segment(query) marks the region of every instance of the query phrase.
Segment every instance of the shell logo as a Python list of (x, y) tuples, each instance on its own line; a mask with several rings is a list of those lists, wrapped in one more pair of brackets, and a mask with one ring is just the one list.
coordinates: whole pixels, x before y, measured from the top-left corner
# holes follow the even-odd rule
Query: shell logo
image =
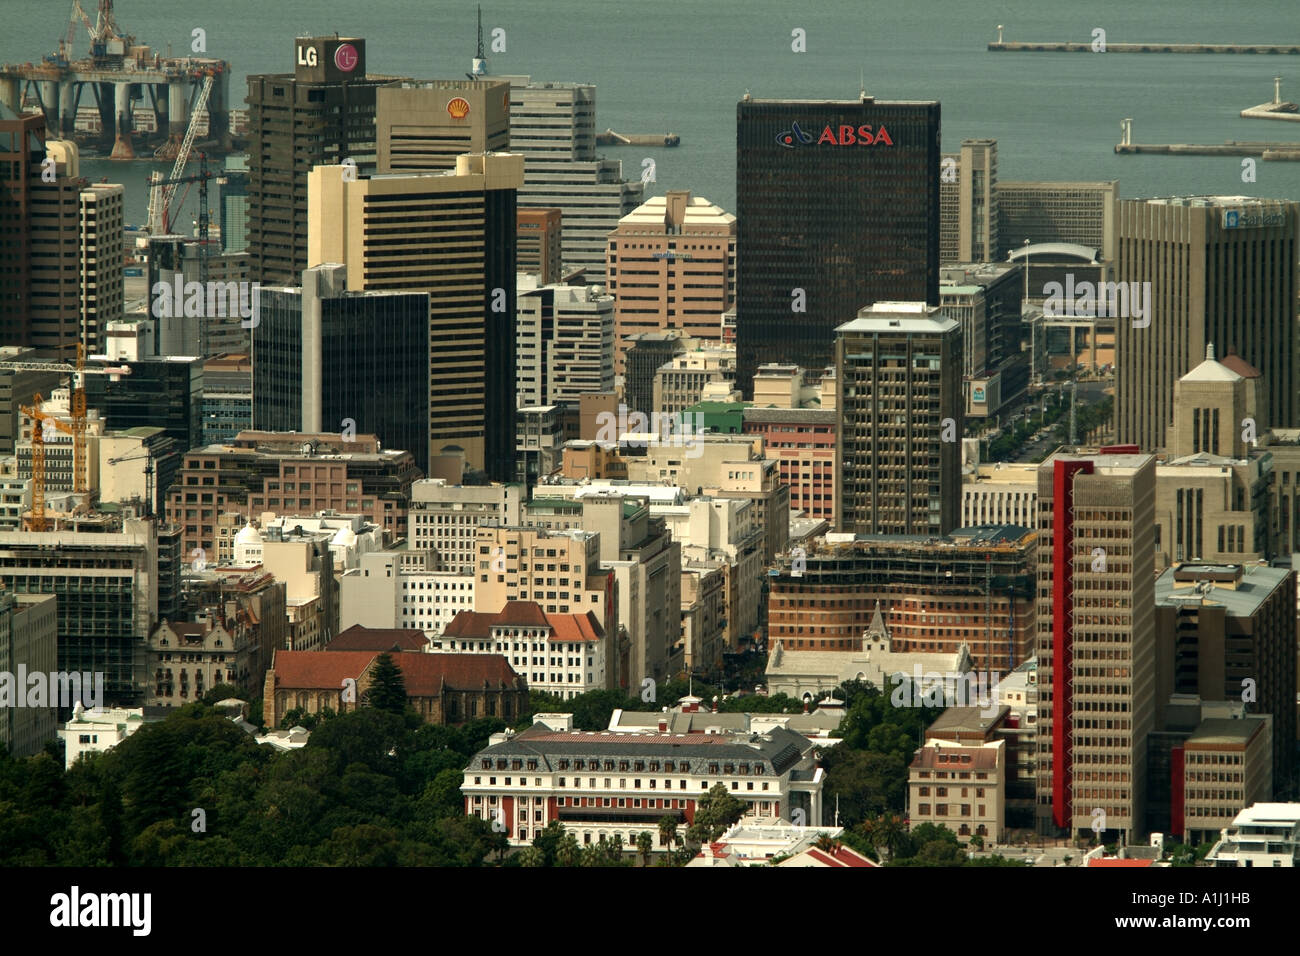
[(470, 113), (470, 104), (463, 98), (458, 97), (451, 100), (447, 105), (447, 111), (452, 118), (457, 119), (463, 119)]

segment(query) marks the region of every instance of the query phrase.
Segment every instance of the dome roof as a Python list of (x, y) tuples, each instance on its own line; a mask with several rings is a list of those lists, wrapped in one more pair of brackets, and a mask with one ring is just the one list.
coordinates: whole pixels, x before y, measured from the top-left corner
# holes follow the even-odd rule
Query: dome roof
[(355, 545), (357, 541), (357, 536), (349, 527), (344, 526), (337, 531), (331, 540), (331, 546), (338, 546), (351, 547)]
[(246, 524), (237, 534), (235, 540), (235, 545), (241, 545), (258, 544), (262, 543), (263, 539), (258, 530), (250, 524)]

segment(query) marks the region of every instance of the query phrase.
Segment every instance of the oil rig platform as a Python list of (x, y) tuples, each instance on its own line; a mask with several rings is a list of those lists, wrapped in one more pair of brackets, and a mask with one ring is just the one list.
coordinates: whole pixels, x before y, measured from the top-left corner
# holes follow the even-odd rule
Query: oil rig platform
[[(0, 102), (21, 114), (25, 104), (38, 104), (52, 136), (97, 146), (114, 159), (174, 159), (189, 126), (191, 107), (207, 108), (208, 132), (201, 146), (209, 153), (230, 152), (235, 146), (231, 138), (229, 95), (230, 65), (224, 60), (197, 56), (165, 57), (119, 29), (111, 0), (99, 0), (96, 19), (93, 25), (78, 0), (74, 0), (66, 37), (59, 39), (57, 52), (36, 63), (0, 65)], [(98, 131), (78, 131), (78, 115), (84, 97), (96, 110)], [(156, 121), (152, 132), (134, 129), (135, 102), (139, 101), (152, 110)], [(90, 37), (88, 57), (73, 60), (74, 35), (79, 24), (84, 26)], [(200, 103), (200, 92), (212, 77), (206, 103)]]

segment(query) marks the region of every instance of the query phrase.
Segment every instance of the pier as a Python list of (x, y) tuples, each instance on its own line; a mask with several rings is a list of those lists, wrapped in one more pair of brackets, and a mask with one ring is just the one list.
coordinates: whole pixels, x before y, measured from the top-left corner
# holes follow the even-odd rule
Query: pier
[(1103, 42), (1101, 50), (1097, 48), (1095, 40), (1073, 41), (1004, 41), (1003, 36), (1003, 25), (998, 25), (998, 39), (988, 43), (987, 50), (1001, 52), (1143, 53), (1198, 54), (1237, 54), (1300, 55), (1300, 44), (1167, 43), (1149, 42)]
[(613, 146), (635, 146), (674, 147), (679, 145), (680, 137), (675, 133), (657, 134), (622, 134), (609, 129), (596, 135), (596, 145)]
[(1136, 144), (1132, 142), (1132, 117), (1121, 120), (1122, 140), (1113, 150), (1118, 154), (1145, 154), (1223, 156), (1258, 157), (1265, 161), (1300, 161), (1300, 142), (1254, 142), (1229, 140), (1222, 144)]
[(1274, 77), (1274, 96), (1272, 102), (1263, 104), (1241, 111), (1240, 116), (1244, 118), (1279, 120), (1285, 121), (1300, 122), (1300, 107), (1295, 103), (1282, 100), (1280, 90), (1281, 76)]

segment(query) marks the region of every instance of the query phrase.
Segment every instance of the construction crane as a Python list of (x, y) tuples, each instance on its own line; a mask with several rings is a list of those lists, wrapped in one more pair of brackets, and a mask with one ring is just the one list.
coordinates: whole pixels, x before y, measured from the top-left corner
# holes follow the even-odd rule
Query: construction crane
[[(87, 421), (84, 376), (88, 374), (130, 375), (130, 366), (85, 367), (85, 347), (78, 342), (76, 363), (40, 362), (0, 362), (0, 369), (18, 371), (66, 372), (72, 374), (70, 411), (71, 424), (67, 425), (47, 413), (38, 411), (43, 400), (39, 394), (34, 397), (34, 409), (22, 408), (23, 413), (34, 419), (55, 421), (55, 427), (73, 436), (74, 452), (74, 492), (84, 493), (88, 492), (86, 434)], [(40, 482), (35, 481), (35, 462), (33, 467), (34, 492), (39, 491), (43, 503), (44, 487), (43, 446), (41, 450), (42, 465)], [(37, 443), (34, 437), (34, 463)], [(34, 433), (40, 433), (42, 429), (34, 429)]]
[[(84, 25), (90, 40), (90, 54), (93, 61), (101, 63), (111, 57), (127, 51), (133, 38), (123, 36), (116, 22), (113, 7), (113, 0), (99, 0), (96, 21), (93, 25), (79, 0), (74, 0), (71, 13), (66, 38), (60, 39), (60, 54), (70, 60), (72, 59), (75, 33), (78, 22)], [(110, 51), (109, 44), (110, 40), (121, 41), (121, 50)]]
[(151, 179), (148, 223), (151, 235), (165, 234), (165, 226), (168, 222), (169, 207), (174, 196), (177, 183), (184, 181), (182, 177), (196, 136), (198, 114), (205, 109), (214, 81), (213, 71), (207, 71), (191, 113), (185, 135), (179, 148), (170, 175), (163, 180)]
[(72, 427), (40, 409), (43, 399), (38, 392), (34, 397), (34, 406), (20, 406), (20, 411), (34, 422), (32, 433), (32, 450), (33, 504), (30, 530), (43, 533), (47, 528), (45, 509), (45, 444), (47, 427), (51, 427), (69, 434), (75, 434)]
[(145, 516), (150, 518), (153, 514), (153, 479), (154, 469), (152, 452), (145, 447), (140, 454), (135, 454), (110, 458), (107, 464), (112, 465), (144, 458), (147, 462), (144, 469), (145, 479)]

